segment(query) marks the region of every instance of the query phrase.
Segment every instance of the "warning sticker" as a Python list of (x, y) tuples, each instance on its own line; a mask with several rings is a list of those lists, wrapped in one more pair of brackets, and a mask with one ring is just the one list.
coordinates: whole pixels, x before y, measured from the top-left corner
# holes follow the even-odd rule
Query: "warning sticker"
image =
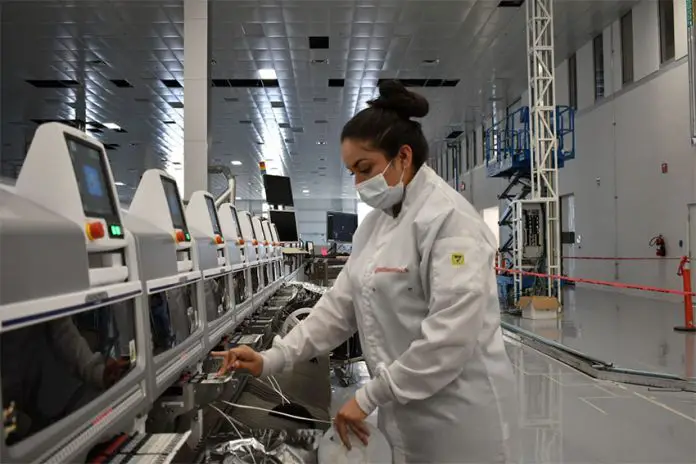
[(130, 361), (133, 365), (135, 363), (137, 359), (137, 355), (136, 346), (135, 340), (130, 340), (129, 345), (129, 349)]
[(464, 265), (465, 263), (464, 253), (452, 253), (451, 256), (451, 262), (452, 266), (458, 267)]

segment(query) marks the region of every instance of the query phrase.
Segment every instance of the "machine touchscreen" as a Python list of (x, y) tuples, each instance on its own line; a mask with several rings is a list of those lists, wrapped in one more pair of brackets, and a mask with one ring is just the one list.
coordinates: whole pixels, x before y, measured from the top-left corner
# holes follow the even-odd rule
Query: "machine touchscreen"
[(213, 229), (214, 234), (218, 235), (222, 235), (217, 213), (213, 199), (209, 196), (205, 196), (206, 203), (211, 222)]
[(173, 227), (176, 229), (182, 230), (188, 239), (188, 230), (184, 215), (182, 210), (180, 197), (176, 183), (172, 180), (162, 176), (162, 182), (170, 213), (172, 220)]
[(109, 181), (106, 159), (100, 148), (67, 134), (65, 138), (77, 182), (85, 216), (87, 217), (104, 219), (110, 236), (116, 238), (123, 238), (123, 232), (118, 213), (118, 206), (114, 197)]

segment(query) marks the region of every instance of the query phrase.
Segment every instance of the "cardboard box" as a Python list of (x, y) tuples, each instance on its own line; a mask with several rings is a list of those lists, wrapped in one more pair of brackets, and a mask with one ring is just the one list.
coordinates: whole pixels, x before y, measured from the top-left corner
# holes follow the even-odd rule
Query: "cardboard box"
[(528, 319), (557, 319), (561, 307), (557, 297), (539, 296), (524, 296), (519, 299), (518, 306), (522, 311), (522, 317)]

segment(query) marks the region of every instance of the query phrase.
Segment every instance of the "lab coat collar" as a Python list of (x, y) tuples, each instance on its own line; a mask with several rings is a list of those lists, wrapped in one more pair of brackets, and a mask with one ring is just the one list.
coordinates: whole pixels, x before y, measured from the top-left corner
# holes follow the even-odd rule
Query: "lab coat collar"
[(409, 207), (416, 202), (417, 198), (424, 194), (425, 189), (430, 183), (434, 171), (426, 165), (422, 165), (405, 189), (405, 195), (400, 214), (401, 216)]
[(405, 186), (404, 193), (404, 198), (398, 209), (398, 213), (394, 216), (394, 207), (383, 210), (386, 215), (398, 222), (399, 218), (402, 217), (407, 208), (412, 205), (425, 189), (433, 175), (436, 175), (433, 170), (426, 165), (423, 165), (417, 172), (409, 184)]

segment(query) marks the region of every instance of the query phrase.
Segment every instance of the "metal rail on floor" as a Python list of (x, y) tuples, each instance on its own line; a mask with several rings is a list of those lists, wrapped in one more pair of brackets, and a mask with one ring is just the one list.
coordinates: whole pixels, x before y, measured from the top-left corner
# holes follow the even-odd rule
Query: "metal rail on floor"
[(501, 321), (501, 326), (509, 337), (578, 370), (596, 379), (656, 388), (690, 392), (696, 392), (696, 379), (690, 379), (668, 374), (622, 368), (617, 367), (610, 363), (596, 359), (576, 350), (540, 336), (509, 323)]

